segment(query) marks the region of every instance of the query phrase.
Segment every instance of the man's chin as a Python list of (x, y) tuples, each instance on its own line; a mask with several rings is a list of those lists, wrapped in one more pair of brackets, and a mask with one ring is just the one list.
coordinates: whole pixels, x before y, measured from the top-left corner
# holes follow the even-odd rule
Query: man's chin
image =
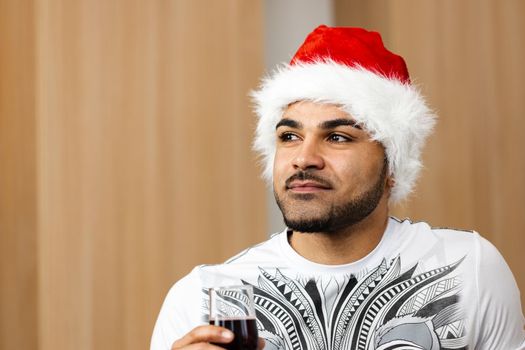
[[(330, 220), (325, 217), (320, 217), (318, 212), (315, 212), (313, 216), (311, 212), (305, 211), (300, 213), (296, 213), (292, 217), (288, 216), (284, 216), (284, 221), (287, 227), (292, 230), (296, 232), (310, 233), (323, 232), (327, 231), (331, 225)], [(308, 218), (307, 220), (304, 218)]]
[(285, 219), (285, 223), (288, 228), (295, 232), (306, 233), (319, 233), (326, 232), (329, 230), (327, 229), (329, 225), (323, 222), (310, 221), (292, 222), (287, 222)]

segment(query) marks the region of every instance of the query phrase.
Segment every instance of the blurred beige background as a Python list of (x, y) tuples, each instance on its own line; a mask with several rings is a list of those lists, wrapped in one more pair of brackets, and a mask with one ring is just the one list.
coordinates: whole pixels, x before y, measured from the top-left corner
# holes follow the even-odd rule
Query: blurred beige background
[[(406, 58), (411, 73), (441, 117), (425, 154), (425, 170), (413, 200), (395, 210), (396, 215), (427, 220), (433, 225), (475, 229), (497, 245), (513, 270), (521, 289), (525, 292), (525, 266), (521, 255), (525, 248), (525, 119), (525, 66), (525, 2), (518, 0), (303, 1), (187, 0), (140, 1), (108, 0), (0, 0), (0, 349), (147, 349), (153, 325), (168, 287), (197, 264), (217, 262), (264, 238), (280, 221), (280, 217), (272, 211), (250, 147), (254, 123), (247, 92), (255, 87), (269, 62), (267, 50), (276, 50), (268, 31), (272, 18), (293, 28), (294, 37), (302, 37), (319, 22), (366, 27), (381, 31), (388, 47)], [(285, 38), (287, 31), (284, 24), (280, 37)]]

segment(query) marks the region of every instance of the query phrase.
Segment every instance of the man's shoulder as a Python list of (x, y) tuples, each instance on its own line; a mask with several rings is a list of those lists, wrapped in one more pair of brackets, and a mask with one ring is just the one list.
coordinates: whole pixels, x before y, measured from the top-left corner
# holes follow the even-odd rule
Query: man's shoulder
[(278, 253), (280, 249), (280, 241), (285, 232), (279, 232), (270, 235), (268, 239), (264, 241), (249, 247), (245, 249), (239, 253), (226, 260), (223, 264), (240, 264), (250, 262), (254, 260), (259, 261), (267, 259), (270, 257), (274, 258)]
[(491, 243), (474, 230), (467, 230), (463, 229), (439, 226), (434, 226), (422, 221), (416, 222), (409, 219), (400, 220), (393, 218), (395, 228), (390, 241), (398, 246), (398, 253), (406, 262), (418, 262), (419, 264), (440, 265), (447, 265), (460, 261), (467, 260), (461, 265), (468, 265), (472, 266), (472, 263), (479, 263), (480, 255), (493, 254), (496, 250)]
[(195, 275), (201, 275), (214, 274), (230, 271), (238, 272), (249, 268), (251, 269), (258, 266), (263, 266), (269, 263), (278, 264), (282, 257), (281, 248), (282, 241), (284, 238), (285, 232), (271, 234), (268, 239), (247, 248), (224, 261), (216, 264), (207, 264), (197, 266), (191, 273)]
[(409, 238), (411, 234), (415, 238), (427, 239), (432, 238), (447, 243), (451, 243), (458, 244), (456, 243), (475, 244), (479, 241), (485, 239), (474, 230), (460, 228), (456, 228), (448, 226), (435, 226), (425, 221), (415, 221), (408, 218), (403, 219), (399, 219), (395, 217), (391, 217), (392, 222), (396, 225), (396, 230), (402, 233)]

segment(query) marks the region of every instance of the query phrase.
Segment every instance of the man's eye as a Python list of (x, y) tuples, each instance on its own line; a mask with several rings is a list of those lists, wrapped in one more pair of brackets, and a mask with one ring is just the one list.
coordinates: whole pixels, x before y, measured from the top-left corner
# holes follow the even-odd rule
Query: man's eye
[(289, 142), (299, 140), (298, 136), (292, 133), (288, 133), (286, 132), (279, 135), (279, 139), (283, 142)]
[(351, 142), (352, 140), (350, 137), (341, 135), (339, 134), (331, 134), (328, 138), (329, 141), (338, 143), (339, 142)]

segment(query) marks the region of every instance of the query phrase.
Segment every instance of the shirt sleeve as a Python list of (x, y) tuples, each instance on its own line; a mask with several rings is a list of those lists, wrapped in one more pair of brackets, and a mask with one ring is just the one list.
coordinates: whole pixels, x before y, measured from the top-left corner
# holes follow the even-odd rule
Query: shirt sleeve
[(150, 346), (150, 350), (170, 350), (173, 343), (195, 327), (202, 323), (201, 309), (202, 297), (202, 293), (201, 284), (199, 276), (199, 266), (192, 271), (192, 272), (182, 279), (177, 282), (169, 291), (162, 306), (154, 328)]
[(520, 300), (520, 293), (511, 271), (504, 259), (495, 247), (482, 237), (478, 245), (477, 263), (478, 269), (477, 274), (478, 308), (480, 315), (478, 322), (479, 335), (476, 349), (483, 350), (507, 349), (512, 350), (525, 350), (524, 320)]

